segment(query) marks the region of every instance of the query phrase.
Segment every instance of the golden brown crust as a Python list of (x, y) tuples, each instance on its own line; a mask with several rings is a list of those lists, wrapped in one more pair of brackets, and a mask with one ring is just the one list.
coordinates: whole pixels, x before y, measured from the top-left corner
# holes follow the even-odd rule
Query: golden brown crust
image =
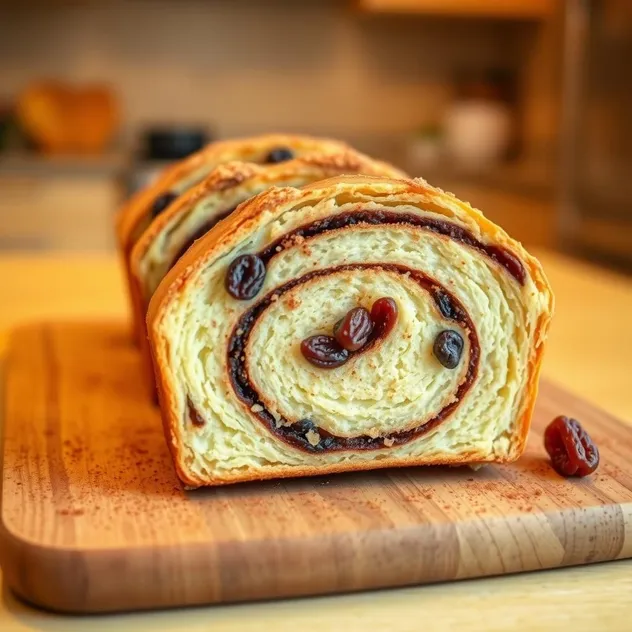
[(149, 225), (138, 240), (126, 260), (126, 266), (128, 273), (132, 312), (132, 325), (134, 338), (137, 342), (146, 369), (148, 394), (152, 397), (156, 396), (153, 380), (153, 371), (145, 322), (147, 305), (140, 267), (140, 261), (149, 247), (173, 218), (187, 211), (201, 199), (207, 195), (237, 186), (246, 180), (255, 176), (262, 168), (252, 163), (233, 162), (217, 166), (205, 180), (181, 196)]
[(204, 197), (238, 186), (246, 182), (257, 183), (262, 187), (280, 186), (278, 184), (292, 178), (302, 179), (306, 182), (322, 180), (340, 175), (361, 174), (376, 176), (406, 178), (405, 174), (387, 163), (376, 160), (350, 149), (335, 153), (326, 154), (318, 153), (306, 154), (293, 160), (268, 166), (236, 161), (220, 165), (212, 171), (206, 179), (180, 197), (153, 221), (137, 241), (130, 256), (130, 264), (133, 275), (138, 278), (140, 273), (138, 267), (140, 260), (165, 228), (174, 220), (187, 212)]
[(123, 249), (128, 248), (132, 245), (130, 241), (138, 224), (145, 216), (152, 201), (159, 195), (167, 191), (175, 184), (206, 164), (216, 165), (233, 160), (249, 161), (252, 156), (258, 155), (277, 147), (287, 147), (295, 151), (310, 151), (335, 152), (350, 148), (345, 144), (336, 140), (297, 135), (271, 134), (254, 137), (215, 142), (185, 159), (167, 167), (153, 184), (134, 195), (122, 208), (117, 215), (116, 226), (120, 244)]
[(520, 243), (512, 239), (501, 229), (468, 204), (420, 179), (412, 180), (398, 180), (365, 176), (341, 176), (306, 186), (301, 189), (285, 188), (271, 189), (252, 198), (241, 206), (226, 220), (218, 225), (192, 246), (166, 276), (152, 298), (147, 315), (147, 321), (153, 353), (157, 364), (166, 364), (168, 353), (167, 344), (160, 331), (161, 319), (168, 305), (189, 281), (194, 272), (206, 266), (208, 262), (219, 257), (272, 217), (288, 209), (308, 205), (314, 201), (338, 195), (353, 196), (355, 191), (371, 191), (377, 200), (382, 195), (394, 195), (404, 200), (411, 195), (425, 197), (424, 209), (456, 207), (492, 237), (494, 243), (508, 248), (523, 263), (535, 285), (547, 298), (547, 306), (537, 323), (534, 345), (529, 362), (526, 394), (522, 408), (515, 421), (510, 440), (513, 449), (505, 456), (472, 453), (456, 457), (448, 456), (431, 459), (419, 457), (401, 457), (365, 462), (346, 462), (302, 468), (283, 466), (267, 469), (264, 476), (256, 472), (238, 472), (233, 475), (206, 480), (197, 479), (182, 467), (183, 449), (176, 431), (178, 420), (170, 415), (176, 408), (174, 385), (169, 382), (164, 371), (156, 371), (165, 431), (178, 473), (185, 484), (193, 487), (210, 484), (214, 485), (275, 477), (321, 475), (337, 472), (439, 463), (453, 465), (476, 462), (509, 462), (517, 459), (524, 450), (536, 397), (544, 345), (554, 307), (553, 294), (539, 262), (524, 249)]
[(200, 183), (181, 196), (152, 222), (137, 241), (128, 259), (135, 338), (138, 342), (147, 370), (150, 394), (154, 395), (153, 378), (145, 321), (148, 299), (143, 289), (143, 277), (141, 262), (146, 253), (172, 224), (186, 214), (204, 198), (233, 188), (236, 192), (241, 187), (247, 190), (260, 189), (286, 183), (290, 180), (298, 181), (302, 184), (342, 174), (362, 173), (370, 175), (400, 176), (401, 172), (387, 163), (376, 161), (350, 148), (336, 153), (313, 153), (300, 156), (293, 160), (271, 165), (258, 165), (253, 163), (231, 162), (218, 166)]
[[(210, 169), (222, 163), (235, 160), (253, 161), (276, 147), (286, 147), (297, 153), (316, 151), (324, 153), (334, 153), (349, 149), (348, 145), (337, 140), (299, 135), (270, 134), (215, 142), (195, 154), (166, 168), (152, 184), (133, 195), (118, 212), (116, 219), (116, 232), (130, 298), (132, 310), (139, 309), (135, 295), (134, 282), (128, 262), (133, 246), (151, 220), (151, 206), (157, 197), (169, 191), (179, 182), (189, 177), (198, 170), (206, 166)], [(135, 335), (140, 331), (139, 327), (134, 327)]]
[(474, 452), (468, 453), (452, 459), (440, 458), (430, 459), (422, 457), (392, 458), (370, 461), (361, 461), (350, 463), (337, 463), (312, 467), (280, 466), (266, 471), (265, 475), (261, 475), (256, 472), (244, 472), (232, 477), (197, 479), (182, 469), (176, 456), (172, 449), (172, 454), (178, 476), (187, 489), (195, 489), (205, 486), (218, 486), (244, 482), (262, 481), (272, 479), (323, 476), (334, 474), (392, 468), (439, 465), (446, 466), (461, 466), (477, 464), (494, 463), (500, 464), (512, 462), (516, 459), (493, 458)]

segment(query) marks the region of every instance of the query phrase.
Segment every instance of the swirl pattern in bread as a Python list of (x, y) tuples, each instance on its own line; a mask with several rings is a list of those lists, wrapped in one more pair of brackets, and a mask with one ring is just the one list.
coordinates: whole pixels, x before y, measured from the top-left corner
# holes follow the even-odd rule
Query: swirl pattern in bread
[(359, 174), (403, 177), (403, 173), (385, 163), (376, 161), (351, 149), (329, 154), (317, 153), (307, 154), (289, 161), (271, 165), (260, 165), (252, 163), (232, 162), (221, 165), (212, 171), (206, 179), (183, 195), (155, 219), (137, 242), (132, 252), (130, 260), (131, 271), (141, 295), (142, 312), (139, 318), (143, 325), (149, 300), (165, 274), (193, 243), (220, 221), (225, 218), (241, 203), (272, 186), (281, 187), (285, 186), (298, 187), (341, 174)]
[[(317, 152), (325, 154), (336, 153), (349, 149), (348, 145), (340, 141), (306, 136), (281, 134), (269, 134), (265, 135), (210, 143), (206, 148), (171, 166), (166, 168), (154, 183), (134, 195), (122, 208), (117, 215), (116, 230), (130, 296), (133, 300), (133, 279), (129, 265), (129, 257), (135, 244), (151, 223), (154, 216), (163, 212), (171, 203), (200, 182), (217, 166), (230, 161), (239, 161), (257, 163), (276, 162), (309, 153)], [(133, 330), (138, 333), (143, 328), (136, 322)], [(132, 307), (135, 313), (136, 309), (132, 300)]]
[(287, 186), (298, 187), (336, 175), (360, 173), (369, 175), (402, 176), (402, 172), (391, 166), (354, 151), (348, 149), (334, 153), (311, 153), (280, 163), (261, 165), (253, 163), (231, 162), (218, 166), (200, 183), (182, 195), (153, 221), (137, 242), (130, 256), (129, 263), (133, 281), (131, 289), (133, 294), (134, 321), (140, 329), (137, 333), (141, 351), (145, 358), (150, 389), (154, 391), (154, 379), (148, 347), (145, 320), (147, 308), (152, 295), (166, 273), (193, 243), (220, 221), (228, 216), (241, 203), (272, 186)]
[[(410, 181), (344, 176), (297, 189), (275, 187), (251, 199), (194, 245), (168, 273), (153, 296), (147, 318), (166, 434), (180, 478), (191, 487), (249, 480), (408, 465), (507, 462), (518, 458), (524, 448), (535, 398), (542, 353), (553, 306), (552, 292), (537, 260), (477, 210), (421, 180)], [(399, 311), (393, 331), (373, 340), (341, 366), (327, 370), (311, 364), (301, 352), (301, 342), (315, 334), (327, 333), (353, 306), (371, 307), (379, 297), (393, 298)], [(254, 298), (236, 300), (226, 289), (226, 276), (232, 263), (244, 255), (256, 255), (265, 267), (265, 276)], [(464, 345), (456, 365), (448, 369), (437, 358), (434, 345), (443, 331), (457, 332)]]

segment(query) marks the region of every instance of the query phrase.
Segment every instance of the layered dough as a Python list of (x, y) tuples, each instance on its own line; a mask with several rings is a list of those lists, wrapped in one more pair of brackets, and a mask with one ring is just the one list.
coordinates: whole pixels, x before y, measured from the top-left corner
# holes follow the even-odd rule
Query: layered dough
[(217, 167), (199, 184), (184, 194), (155, 219), (138, 240), (130, 256), (130, 267), (135, 283), (141, 294), (141, 300), (136, 302), (142, 309), (139, 319), (143, 324), (148, 302), (163, 277), (194, 241), (208, 231), (219, 221), (225, 218), (241, 203), (272, 186), (283, 187), (300, 187), (313, 182), (341, 174), (360, 174), (403, 177), (402, 173), (393, 167), (348, 148), (334, 153), (310, 153), (279, 164), (263, 165), (234, 161)]
[[(180, 478), (191, 486), (402, 465), (504, 462), (516, 459), (524, 448), (536, 392), (541, 356), (553, 305), (552, 293), (537, 261), (480, 212), (420, 180), (407, 181), (347, 176), (313, 184), (303, 189), (273, 188), (253, 198), (196, 243), (165, 277), (151, 301), (148, 322), (166, 434)], [(300, 352), (300, 342), (313, 334), (330, 333), (334, 324), (354, 306), (368, 307), (384, 296), (395, 299), (399, 316), (392, 332), (336, 369), (323, 369), (310, 364)], [(229, 264), (242, 254), (257, 254), (265, 263), (265, 282), (253, 300), (238, 300), (227, 294), (225, 280)], [(466, 342), (457, 368), (447, 370), (433, 354), (433, 343), (440, 331), (458, 331)]]
[(337, 175), (359, 173), (371, 175), (398, 176), (404, 175), (395, 168), (350, 149), (335, 151), (330, 147), (330, 153), (306, 153), (296, 158), (276, 164), (263, 165), (233, 161), (217, 167), (200, 183), (184, 194), (160, 214), (143, 233), (136, 243), (129, 259), (129, 264), (133, 281), (131, 288), (133, 297), (134, 321), (139, 328), (137, 335), (142, 353), (147, 355), (146, 362), (149, 385), (153, 391), (153, 372), (146, 343), (145, 319), (148, 303), (163, 277), (194, 241), (202, 236), (216, 224), (230, 215), (238, 205), (272, 186), (283, 187), (298, 187)]
[[(154, 216), (154, 204), (166, 195), (173, 196), (174, 201), (203, 180), (219, 165), (232, 161), (239, 161), (255, 163), (266, 163), (271, 152), (281, 150), (288, 151), (296, 158), (308, 153), (335, 154), (346, 151), (350, 147), (341, 141), (304, 136), (281, 134), (264, 135), (211, 143), (204, 149), (165, 169), (155, 182), (132, 196), (118, 213), (116, 227), (120, 251), (132, 300), (134, 314), (138, 314), (138, 304), (134, 302), (133, 278), (131, 272), (129, 258), (133, 248), (143, 233), (150, 225)], [(144, 317), (140, 322), (136, 319), (134, 329), (137, 334), (143, 331), (142, 323)]]

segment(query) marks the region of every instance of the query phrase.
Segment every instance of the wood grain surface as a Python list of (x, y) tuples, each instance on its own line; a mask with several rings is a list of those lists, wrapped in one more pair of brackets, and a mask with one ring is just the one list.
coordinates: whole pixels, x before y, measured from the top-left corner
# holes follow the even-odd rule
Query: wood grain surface
[[(486, 467), (474, 473), (467, 468), (421, 468), (242, 485), (196, 492), (183, 492), (175, 476), (161, 432), (157, 411), (144, 394), (139, 356), (130, 344), (126, 325), (105, 323), (39, 324), (17, 330), (11, 342), (6, 373), (0, 553), (6, 581), (20, 596), (35, 604), (62, 611), (85, 612), (139, 609), (347, 591), (501, 574), (632, 557), (632, 431), (613, 418), (548, 383), (543, 384), (527, 452), (516, 465)], [(565, 480), (551, 471), (541, 444), (541, 432), (550, 419), (561, 412), (580, 418), (597, 442), (603, 455), (599, 471), (587, 480)]]

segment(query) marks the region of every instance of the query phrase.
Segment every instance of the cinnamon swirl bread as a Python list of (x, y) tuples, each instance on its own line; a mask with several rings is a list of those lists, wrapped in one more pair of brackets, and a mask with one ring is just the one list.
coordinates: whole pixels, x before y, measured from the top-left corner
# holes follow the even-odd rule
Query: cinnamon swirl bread
[(388, 164), (374, 160), (350, 149), (346, 149), (333, 153), (312, 153), (278, 163), (260, 165), (253, 163), (231, 162), (218, 166), (202, 182), (183, 194), (158, 216), (153, 221), (134, 246), (129, 261), (133, 281), (131, 288), (133, 294), (134, 320), (141, 328), (137, 336), (140, 342), (141, 352), (145, 355), (150, 391), (154, 390), (154, 378), (147, 342), (145, 319), (148, 304), (156, 288), (166, 273), (179, 259), (193, 243), (220, 221), (228, 216), (242, 202), (272, 186), (288, 186), (299, 187), (326, 178), (341, 174), (354, 174), (383, 175), (401, 177), (402, 173)]
[(345, 175), (299, 189), (273, 187), (246, 202), (192, 246), (163, 279), (152, 298), (147, 319), (167, 440), (180, 478), (190, 487), (250, 480), (409, 465), (508, 462), (518, 458), (524, 448), (534, 404), (542, 354), (553, 307), (552, 293), (538, 261), (479, 211), (419, 179), (407, 181)]
[[(121, 255), (130, 294), (134, 315), (138, 314), (138, 306), (133, 303), (133, 281), (129, 264), (129, 257), (136, 242), (151, 223), (154, 218), (160, 215), (176, 200), (184, 193), (201, 181), (218, 165), (231, 161), (240, 161), (264, 164), (277, 164), (308, 153), (319, 152), (324, 154), (337, 153), (348, 149), (347, 145), (339, 141), (305, 136), (277, 134), (259, 136), (210, 143), (206, 148), (167, 168), (155, 182), (132, 197), (118, 213), (116, 227)], [(134, 331), (138, 333), (143, 330), (139, 321), (134, 322)]]

